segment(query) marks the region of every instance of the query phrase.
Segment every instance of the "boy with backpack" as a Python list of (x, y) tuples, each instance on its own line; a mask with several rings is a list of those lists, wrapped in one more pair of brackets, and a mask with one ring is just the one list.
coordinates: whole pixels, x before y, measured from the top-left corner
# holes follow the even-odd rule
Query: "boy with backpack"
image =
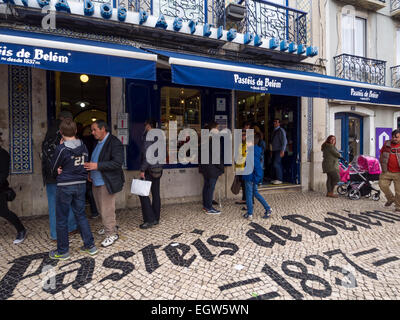
[(81, 140), (76, 139), (77, 127), (75, 122), (71, 119), (64, 119), (60, 125), (60, 131), (62, 135), (62, 139), (59, 146), (57, 146), (52, 163), (52, 175), (57, 176), (56, 205), (56, 221), (57, 243), (57, 249), (50, 251), (49, 256), (51, 259), (66, 260), (70, 258), (69, 249), (68, 216), (71, 207), (77, 222), (84, 245), (80, 250), (94, 256), (97, 251), (89, 224), (85, 214), (85, 197), (87, 174), (84, 163), (88, 161), (88, 150)]
[[(263, 179), (263, 164), (264, 160), (262, 147), (259, 146), (261, 138), (260, 133), (255, 133), (254, 138), (254, 143), (247, 143), (248, 150), (247, 155), (254, 154), (253, 160), (253, 164), (249, 164), (253, 170), (251, 174), (243, 176), (243, 180), (245, 181), (246, 203), (247, 207), (247, 213), (243, 217), (247, 219), (253, 219), (253, 196), (262, 204), (265, 210), (264, 219), (269, 218), (272, 213), (272, 209), (266, 201), (258, 191), (258, 185)], [(248, 157), (247, 160), (251, 161), (251, 158)]]

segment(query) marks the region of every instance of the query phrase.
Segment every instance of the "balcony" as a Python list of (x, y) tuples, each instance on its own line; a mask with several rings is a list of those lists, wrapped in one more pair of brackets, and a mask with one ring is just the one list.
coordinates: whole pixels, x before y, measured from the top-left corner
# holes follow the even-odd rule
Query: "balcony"
[(391, 86), (394, 88), (400, 88), (400, 65), (398, 66), (391, 67)]
[[(307, 20), (307, 12), (284, 6), (264, 0), (241, 0), (237, 1), (225, 0), (114, 0), (110, 3), (115, 7), (121, 5), (125, 6), (128, 10), (138, 12), (142, 9), (151, 15), (158, 16), (163, 15), (167, 18), (172, 19), (179, 17), (186, 22), (191, 20), (203, 24), (207, 23), (217, 27), (221, 26), (225, 29), (235, 28), (239, 32), (251, 32), (265, 38), (276, 38), (280, 40), (287, 40), (297, 44), (310, 45), (308, 37)], [(102, 4), (111, 0), (92, 0), (92, 2)]]
[(285, 6), (280, 5), (263, 0), (241, 0), (238, 3), (245, 7), (245, 17), (240, 23), (239, 32), (250, 32), (266, 38), (276, 38), (280, 40), (287, 40), (290, 42), (294, 42), (297, 44), (307, 44), (307, 12), (302, 11)]
[(379, 10), (385, 7), (386, 7), (386, 0), (340, 0), (343, 2), (353, 5), (357, 7), (364, 8), (375, 11)]
[(347, 54), (344, 54), (334, 57), (335, 69), (335, 76), (340, 78), (373, 84), (380, 85), (385, 85), (386, 72), (386, 61), (370, 59), (363, 57), (355, 56)]
[(391, 0), (390, 4), (391, 4), (390, 10), (391, 12), (391, 16), (396, 18), (400, 18), (400, 0)]

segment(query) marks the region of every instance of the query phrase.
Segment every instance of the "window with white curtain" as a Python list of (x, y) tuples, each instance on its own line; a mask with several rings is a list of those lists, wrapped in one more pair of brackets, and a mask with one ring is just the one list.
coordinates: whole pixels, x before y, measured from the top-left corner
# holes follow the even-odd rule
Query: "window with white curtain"
[(351, 6), (345, 6), (342, 11), (342, 53), (347, 54), (365, 57), (366, 55), (366, 19), (356, 17), (354, 8)]

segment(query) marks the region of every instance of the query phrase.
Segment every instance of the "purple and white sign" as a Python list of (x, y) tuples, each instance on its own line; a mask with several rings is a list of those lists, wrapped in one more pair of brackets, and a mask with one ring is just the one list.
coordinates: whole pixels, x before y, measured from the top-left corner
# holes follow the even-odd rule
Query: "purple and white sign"
[(376, 158), (380, 159), (379, 158), (380, 154), (380, 150), (383, 146), (385, 142), (386, 141), (391, 139), (392, 129), (393, 128), (376, 128), (376, 136), (375, 134), (376, 140)]

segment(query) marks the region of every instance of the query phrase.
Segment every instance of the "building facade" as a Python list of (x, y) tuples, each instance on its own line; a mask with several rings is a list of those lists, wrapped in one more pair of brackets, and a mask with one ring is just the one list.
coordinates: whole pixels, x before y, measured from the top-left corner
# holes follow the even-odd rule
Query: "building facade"
[[(88, 136), (90, 124), (97, 118), (108, 122), (114, 134), (126, 145), (125, 188), (117, 197), (117, 206), (121, 208), (139, 206), (139, 199), (130, 193), (130, 181), (138, 175), (141, 139), (146, 118), (154, 118), (167, 134), (172, 120), (177, 124), (177, 135), (183, 128), (198, 131), (211, 121), (217, 121), (222, 128), (239, 129), (248, 121), (259, 126), (268, 144), (272, 130), (272, 119), (279, 118), (288, 135), (288, 146), (283, 160), (285, 186), (272, 188), (268, 182), (274, 177), (267, 166), (265, 174), (265, 190), (278, 193), (282, 187), (297, 190), (324, 190), (325, 178), (321, 173), (322, 154), (319, 148), (329, 133), (348, 138), (341, 145), (360, 149), (361, 153), (372, 153), (375, 126), (389, 127), (386, 117), (390, 115), (393, 126), (397, 118), (395, 103), (400, 93), (387, 84), (392, 78), (386, 71), (383, 84), (380, 68), (364, 73), (364, 78), (353, 77), (359, 71), (348, 65), (335, 73), (343, 52), (352, 53), (353, 47), (342, 49), (342, 37), (355, 38), (345, 28), (344, 35), (336, 38), (337, 22), (332, 13), (339, 15), (346, 4), (339, 1), (284, 0), (266, 1), (257, 0), (229, 1), (166, 1), (162, 0), (109, 2), (79, 1), (13, 0), (0, 5), (0, 132), (12, 158), (10, 181), (19, 197), (9, 205), (20, 216), (47, 215), (47, 200), (41, 174), (41, 145), (48, 127), (62, 110), (69, 110), (80, 125), (82, 136)], [(161, 196), (164, 203), (201, 200), (202, 180), (197, 165), (173, 163), (167, 153), (168, 161), (161, 182)], [(365, 39), (365, 56), (383, 60), (394, 66), (399, 63), (389, 49), (393, 42), (390, 34), (382, 35), (375, 29), (383, 20), (396, 36), (396, 21), (387, 3), (380, 11), (362, 10), (353, 4), (354, 26), (362, 25), (356, 18), (358, 10), (368, 15), (366, 35), (374, 34), (383, 47), (377, 48)], [(228, 164), (216, 187), (216, 200), (234, 197), (230, 190), (234, 175), (234, 168)], [(364, 83), (376, 86), (367, 88), (372, 92), (368, 103), (358, 93), (365, 88)], [(354, 146), (354, 128), (358, 125), (363, 133), (359, 145)], [(354, 40), (354, 48), (360, 44)]]
[[(326, 7), (326, 37), (330, 39), (326, 44), (326, 66), (327, 74), (341, 78), (369, 84), (395, 88), (399, 88), (400, 38), (399, 1), (390, 0), (384, 1), (374, 1), (328, 1)], [(338, 146), (344, 157), (350, 161), (359, 154), (366, 154), (378, 157), (380, 147), (393, 129), (398, 128), (400, 111), (399, 106), (388, 104), (382, 105), (369, 102), (363, 103), (359, 102), (355, 103), (331, 98), (328, 103), (327, 122), (327, 134), (335, 134), (338, 138)]]

